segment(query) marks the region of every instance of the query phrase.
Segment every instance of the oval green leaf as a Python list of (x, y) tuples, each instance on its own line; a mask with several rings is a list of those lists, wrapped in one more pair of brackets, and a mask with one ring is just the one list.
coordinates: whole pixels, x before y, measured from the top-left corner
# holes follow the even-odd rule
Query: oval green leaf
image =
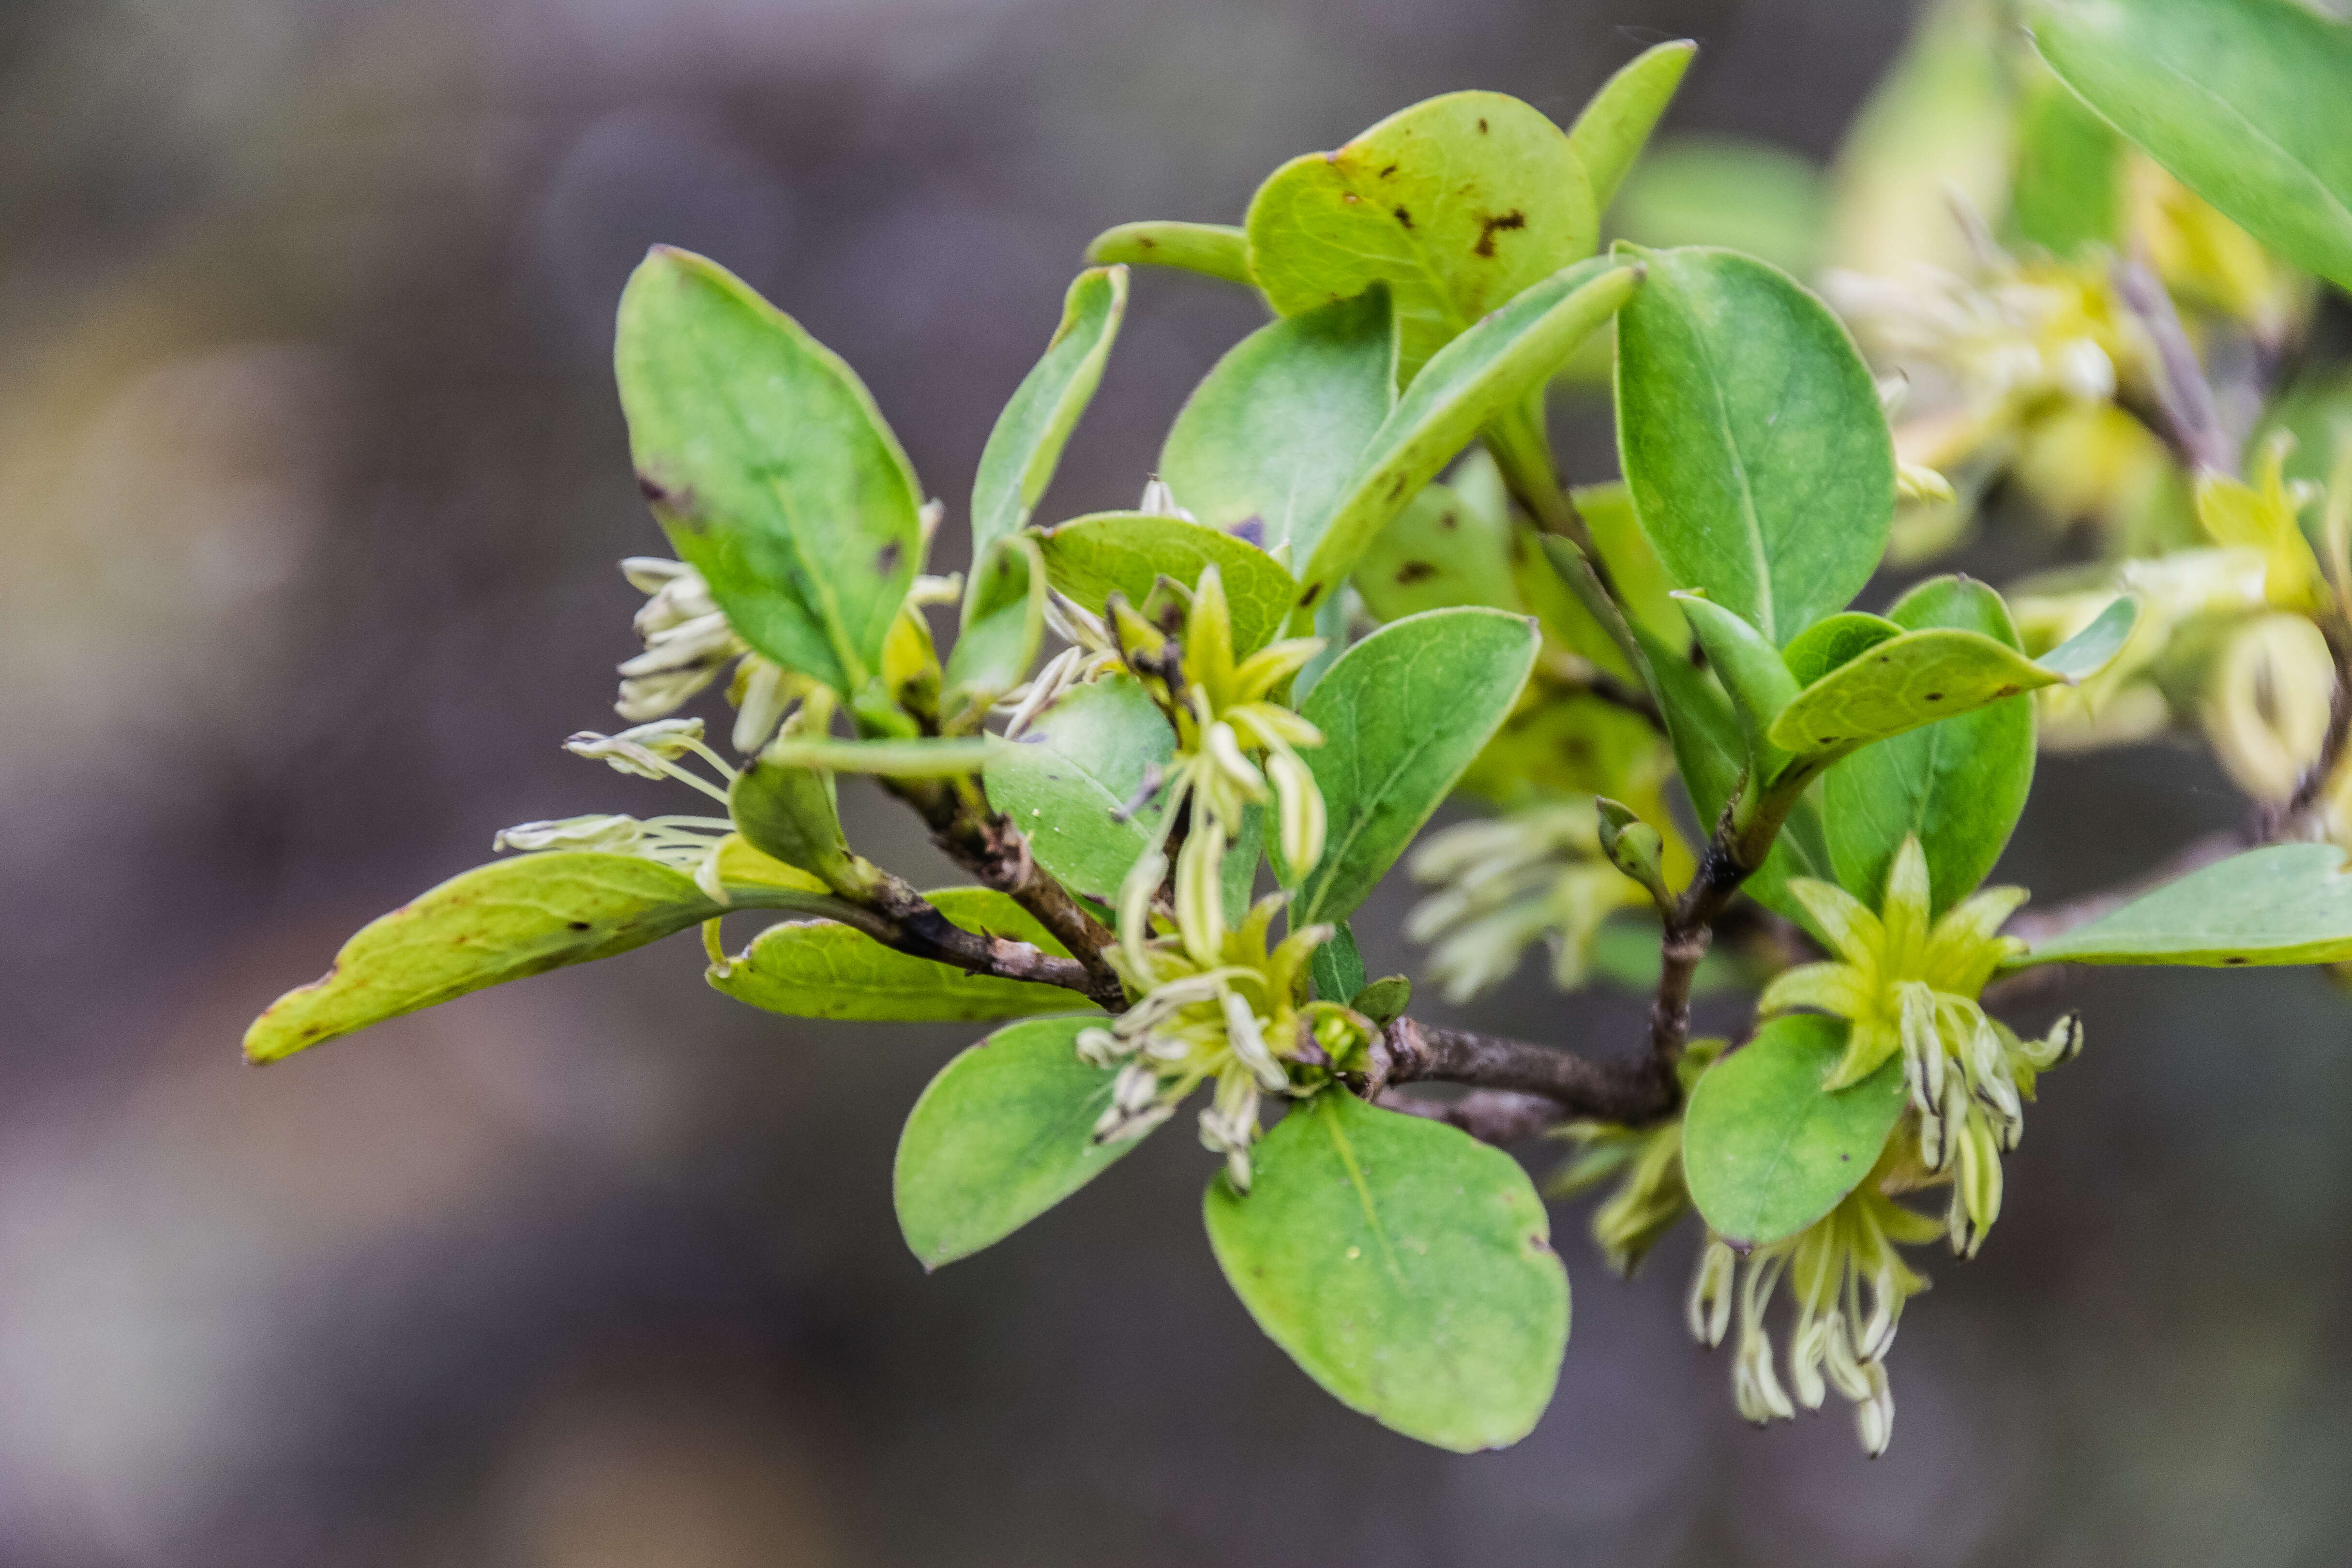
[(1239, 226), (1150, 219), (1118, 226), (1101, 233), (1088, 245), (1087, 259), (1097, 264), (1154, 265), (1183, 269), (1247, 286), (1255, 286), (1249, 272), (1246, 232)]
[[(758, 934), (740, 955), (712, 964), (706, 974), (711, 987), (738, 1001), (788, 1016), (866, 1021), (973, 1022), (1069, 1011), (1085, 1005), (1083, 997), (1064, 987), (974, 974), (949, 964), (902, 953), (845, 924), (827, 920), (779, 922)], [(924, 895), (951, 922), (968, 931), (1029, 943), (1057, 957), (1069, 954), (1011, 897), (989, 888), (952, 888)]]
[(1843, 608), (1874, 572), (1889, 535), (1895, 502), (1895, 454), (1874, 381), (1842, 325), (1817, 299), (1775, 268), (1730, 251), (1697, 248), (1645, 253), (1650, 276), (1619, 319), (1616, 390), (1621, 463), (1643, 530), (1677, 587), (1701, 589), (1783, 647), (1815, 621)]
[(1432, 99), (1385, 119), (1334, 152), (1305, 154), (1282, 166), (1257, 190), (1246, 217), (1250, 271), (1278, 312), (1288, 316), (1361, 294), (1377, 282), (1391, 286), (1400, 325), (1400, 374), (1408, 383), (1438, 350), (1478, 320), (1545, 278), (1592, 253), (1598, 239), (1597, 217), (1590, 184), (1566, 133), (1533, 107), (1505, 94), (1467, 90)]
[(1036, 862), (1074, 891), (1099, 899), (1114, 899), (1126, 874), (1151, 840), (1160, 809), (1150, 805), (1122, 821), (1114, 815), (1133, 801), (1149, 768), (1165, 763), (1174, 752), (1175, 733), (1140, 684), (1122, 673), (1065, 692), (1014, 741), (992, 752), (984, 775), (990, 804), (1024, 834)]
[(1768, 781), (1778, 775), (1788, 755), (1767, 738), (1772, 723), (1799, 690), (1798, 684), (1778, 648), (1738, 615), (1697, 595), (1681, 593), (1675, 597), (1731, 701), (1746, 746), (1749, 765), (1758, 776)]
[(2011, 696), (2054, 684), (2077, 682), (2112, 659), (2137, 623), (2137, 602), (2126, 596), (2114, 602), (2088, 626), (2037, 660), (2029, 660), (2015, 646), (1979, 631), (1935, 626), (1883, 641), (1802, 689), (1772, 724), (1770, 741), (1796, 755), (1836, 755)]
[[(371, 1025), (496, 984), (624, 952), (725, 912), (687, 874), (648, 859), (612, 853), (552, 851), (497, 861), (460, 874), (365, 926), (345, 943), (324, 977), (278, 997), (249, 1027), (243, 1044), (247, 1060), (269, 1062)], [(777, 884), (730, 889), (734, 907), (789, 908), (816, 912), (842, 907), (830, 899)]]
[(1299, 711), (1323, 732), (1326, 743), (1303, 753), (1324, 799), (1328, 826), (1323, 857), (1298, 886), (1291, 917), (1301, 925), (1344, 919), (1366, 896), (1409, 844), (1513, 709), (1538, 652), (1539, 635), (1526, 618), (1480, 607), (1431, 611), (1387, 626), (1351, 647), (1318, 683)]
[(1300, 574), (1306, 605), (1313, 605), (1345, 579), (1373, 538), (1476, 436), (1481, 426), (1512, 410), (1547, 380), (1581, 342), (1610, 320), (1640, 283), (1639, 269), (1613, 259), (1596, 258), (1572, 266), (1532, 286), (1447, 344), (1411, 384), (1364, 452), (1349, 489)]
[(1100, 1019), (1085, 1016), (1034, 1019), (998, 1030), (956, 1057), (929, 1085), (908, 1115), (894, 1166), (894, 1193), (899, 1222), (908, 1245), (928, 1271), (996, 1243), (1075, 1192), (1140, 1143), (1139, 1138), (1097, 1145), (1090, 1131), (1109, 1103), (1117, 1071), (1091, 1068), (1075, 1053), (1076, 1036)]
[[(992, 542), (1024, 527), (1051, 480), (1067, 439), (1096, 391), (1123, 319), (1128, 292), (1126, 268), (1114, 266), (1083, 271), (1067, 289), (1063, 317), (1040, 362), (1029, 372), (1002, 412), (980, 458), (971, 506), (974, 561), (985, 561)], [(964, 616), (968, 625), (975, 612), (969, 597)]]
[(2287, 0), (2036, 0), (2027, 7), (2027, 22), (2044, 60), (2090, 105), (2207, 201), (2294, 263), (2352, 289), (2352, 27)]
[(1738, 1245), (1762, 1245), (1792, 1235), (1826, 1215), (1869, 1173), (1906, 1104), (1900, 1058), (1890, 1060), (1860, 1083), (1832, 1093), (1822, 1088), (1843, 1053), (1846, 1026), (1839, 1020), (1801, 1014), (1767, 1021), (1748, 1044), (1708, 1068), (1691, 1095), (1685, 1127), (1685, 1170), (1693, 1201), (1714, 1231)]
[[(2036, 728), (2032, 702), (2019, 699), (1999, 701), (1863, 749), (1833, 765), (1824, 777), (1824, 815), (1831, 857), (1839, 882), (1870, 905), (1878, 902), (1895, 854), (1906, 837), (1918, 837), (1927, 859), (1934, 910), (1937, 915), (1975, 890), (1995, 865), (2023, 809), (2035, 768)], [(1964, 577), (1946, 576), (1916, 586), (1893, 607), (1888, 617), (1897, 629), (1954, 628), (1973, 631), (2018, 648), (2019, 637), (2005, 605), (1994, 589)]]
[(1508, 1446), (1529, 1433), (1551, 1398), (1569, 1332), (1570, 1294), (1565, 1268), (1549, 1246), (1548, 1216), (1525, 1172), (1512, 1157), (1430, 1119), (1377, 1110), (1335, 1089), (1292, 1110), (1256, 1147), (1251, 1193), (1238, 1195), (1222, 1173), (1210, 1184), (1203, 1209), (1211, 1243), (1226, 1278), (1261, 1328), (1333, 1397), (1402, 1434), (1458, 1453)]
[(1191, 395), (1174, 423), (1161, 454), (1159, 471), (1179, 504), (1206, 526), (1253, 538), (1269, 552), (1289, 543), (1293, 562), (1308, 559), (1356, 471), (1360, 455), (1394, 405), (1395, 337), (1387, 289), (1377, 287), (1360, 298), (1333, 303), (1260, 328), (1223, 357)]
[(1228, 601), (1236, 656), (1244, 656), (1275, 638), (1299, 598), (1298, 584), (1265, 552), (1243, 538), (1176, 517), (1137, 512), (1091, 514), (1064, 523), (1038, 536), (1052, 586), (1097, 614), (1113, 590), (1139, 605), (1162, 574), (1191, 588), (1205, 566), (1217, 565)]
[(1569, 141), (1587, 175), (1596, 209), (1605, 213), (1674, 96), (1698, 47), (1691, 40), (1678, 40), (1655, 45), (1619, 69), (1590, 101), (1569, 132)]
[(1783, 649), (1785, 665), (1800, 689), (1808, 686), (1875, 646), (1901, 634), (1906, 628), (1888, 618), (1859, 612), (1844, 612), (1815, 623)]
[(879, 668), (883, 644), (921, 562), (920, 491), (906, 457), (863, 384), (845, 363), (722, 267), (689, 253), (657, 246), (634, 273), (621, 301), (614, 363), (640, 485), (679, 554), (701, 573), (738, 633), (765, 656), (854, 696)]
[(2334, 964), (2352, 958), (2352, 875), (2347, 875), (2345, 850), (2331, 844), (2273, 845), (2247, 851), (2171, 881), (2096, 921), (2038, 944), (2011, 967), (2053, 963), (2206, 966)]

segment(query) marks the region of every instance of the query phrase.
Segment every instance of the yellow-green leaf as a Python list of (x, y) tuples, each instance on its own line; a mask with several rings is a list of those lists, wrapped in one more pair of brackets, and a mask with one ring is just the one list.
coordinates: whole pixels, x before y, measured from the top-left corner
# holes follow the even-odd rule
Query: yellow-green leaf
[(2258, 847), (2181, 877), (2095, 921), (2038, 944), (2011, 967), (2053, 963), (2223, 966), (2323, 964), (2352, 960), (2352, 875), (2347, 875), (2345, 850), (2332, 844), (2304, 843)]
[(1385, 283), (1393, 290), (1402, 333), (1400, 374), (1408, 383), (1436, 351), (1475, 322), (1546, 277), (1593, 253), (1598, 220), (1589, 181), (1566, 133), (1533, 107), (1503, 94), (1468, 90), (1432, 99), (1385, 119), (1334, 152), (1305, 154), (1282, 166), (1258, 189), (1246, 217), (1250, 271), (1279, 313), (1291, 316)]
[(1164, 220), (1150, 220), (1119, 225), (1098, 235), (1089, 245), (1087, 258), (1098, 264), (1154, 265), (1187, 270), (1247, 286), (1254, 282), (1249, 273), (1246, 234), (1240, 226)]
[(1090, 1131), (1109, 1102), (1117, 1072), (1090, 1067), (1077, 1057), (1074, 1044), (1078, 1030), (1101, 1024), (1097, 1016), (1040, 1018), (1007, 1026), (959, 1055), (933, 1079), (914, 1106), (900, 1138), (894, 1170), (894, 1194), (902, 1234), (927, 1270), (971, 1255), (1002, 1239), (1067, 1196), (1139, 1144), (1140, 1137), (1097, 1145)]
[[(1126, 268), (1110, 266), (1082, 272), (1067, 290), (1062, 319), (1041, 360), (1027, 374), (1001, 414), (979, 461), (971, 508), (974, 561), (985, 561), (992, 543), (1024, 526), (1052, 479), (1066, 440), (1093, 396), (1122, 321), (1129, 289)], [(967, 599), (966, 622), (974, 614)]]
[[(955, 966), (899, 952), (849, 925), (821, 919), (783, 921), (761, 931), (740, 954), (711, 965), (707, 977), (715, 990), (751, 1005), (791, 1016), (872, 1021), (967, 1022), (1071, 1011), (1087, 1006), (1085, 997), (1065, 987), (973, 974)], [(1037, 921), (1005, 894), (984, 888), (953, 888), (924, 895), (948, 920), (965, 930), (1031, 944), (1055, 956), (1069, 956)]]
[(1457, 1453), (1509, 1446), (1530, 1432), (1551, 1397), (1569, 1332), (1568, 1276), (1549, 1245), (1548, 1216), (1525, 1172), (1510, 1156), (1436, 1121), (1376, 1109), (1335, 1088), (1294, 1110), (1256, 1145), (1251, 1192), (1238, 1194), (1222, 1173), (1208, 1189), (1203, 1214), (1220, 1268), (1260, 1327), (1335, 1398), (1400, 1433)]
[(1140, 605), (1162, 574), (1189, 588), (1196, 584), (1203, 567), (1216, 564), (1229, 605), (1236, 656), (1244, 656), (1275, 638), (1300, 595), (1297, 583), (1265, 551), (1234, 534), (1176, 517), (1134, 512), (1090, 514), (1064, 523), (1038, 536), (1053, 586), (1087, 608), (1100, 613), (1110, 592), (1121, 592), (1131, 604)]

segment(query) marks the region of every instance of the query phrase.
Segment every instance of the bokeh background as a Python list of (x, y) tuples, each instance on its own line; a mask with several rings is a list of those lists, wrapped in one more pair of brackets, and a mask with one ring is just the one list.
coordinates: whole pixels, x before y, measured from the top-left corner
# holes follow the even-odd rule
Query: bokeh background
[[(691, 938), (404, 1019), (264, 1072), (237, 1064), (243, 1024), (367, 918), (485, 856), (500, 825), (589, 810), (667, 810), (655, 788), (563, 756), (565, 733), (604, 724), (635, 601), (611, 563), (660, 545), (633, 489), (606, 359), (618, 287), (653, 240), (719, 256), (856, 363), (953, 519), (995, 410), (1043, 343), (1087, 236), (1132, 216), (1233, 220), (1264, 172), (1424, 95), (1475, 84), (1516, 92), (1561, 117), (1643, 43), (1690, 35), (1705, 46), (1669, 129), (1740, 132), (1822, 160), (1907, 27), (1906, 5), (1775, 0), (12, 0), (0, 9), (0, 1552), (10, 1566), (720, 1568), (756, 1564), (2313, 1564), (2342, 1562), (2352, 1470), (2352, 1002), (2310, 973), (2073, 977), (2030, 1005), (2089, 1009), (2089, 1054), (2045, 1084), (1994, 1241), (1906, 1317), (1892, 1454), (1865, 1463), (1840, 1411), (1759, 1435), (1735, 1420), (1723, 1364), (1684, 1337), (1687, 1227), (1628, 1286), (1600, 1268), (1574, 1207), (1554, 1217), (1576, 1283), (1575, 1335), (1549, 1418), (1510, 1453), (1456, 1458), (1396, 1438), (1324, 1398), (1251, 1324), (1217, 1277), (1196, 1217), (1209, 1159), (1174, 1132), (1004, 1246), (927, 1279), (897, 1238), (887, 1184), (898, 1122), (968, 1030), (796, 1024), (734, 1007), (703, 986)], [(2004, 871), (2055, 899), (2122, 875), (2240, 809), (2196, 753), (2053, 758)], [(1064, 513), (1129, 502), (1184, 392), (1255, 316), (1214, 284), (1143, 276), (1127, 331), (1048, 506)], [(1555, 997), (1533, 964), (1467, 1018), (1606, 1049), (1633, 1039), (1636, 1002)], [(845, 788), (854, 833), (919, 879), (945, 870), (882, 801)], [(1404, 966), (1397, 888), (1360, 923), (1376, 973)], [(1580, 480), (1608, 476), (1608, 443), (1564, 407)]]

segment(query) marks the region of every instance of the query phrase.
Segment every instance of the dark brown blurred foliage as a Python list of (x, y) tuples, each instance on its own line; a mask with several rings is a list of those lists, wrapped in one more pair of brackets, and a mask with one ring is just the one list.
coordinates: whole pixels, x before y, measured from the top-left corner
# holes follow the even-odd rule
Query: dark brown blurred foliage
[[(1994, 1244), (1906, 1320), (1900, 1433), (1886, 1461), (1864, 1465), (1840, 1420), (1751, 1435), (1678, 1322), (1688, 1230), (1630, 1288), (1609, 1278), (1563, 1210), (1577, 1319), (1559, 1398), (1537, 1435), (1509, 1454), (1457, 1459), (1391, 1436), (1318, 1394), (1230, 1300), (1198, 1231), (1205, 1157), (1171, 1137), (1005, 1246), (928, 1280), (898, 1244), (887, 1192), (897, 1124), (960, 1031), (801, 1025), (739, 1010), (707, 991), (686, 943), (472, 998), (261, 1073), (236, 1065), (242, 1023), (368, 916), (482, 857), (507, 822), (646, 804), (644, 786), (562, 756), (555, 742), (605, 713), (634, 601), (611, 563), (659, 543), (633, 490), (605, 360), (618, 286), (650, 241), (704, 249), (740, 272), (856, 363), (954, 518), (994, 410), (1043, 342), (1087, 237), (1131, 216), (1233, 219), (1265, 170), (1433, 91), (1486, 85), (1565, 115), (1641, 42), (1690, 34), (1705, 47), (1673, 125), (1759, 135), (1822, 157), (1906, 26), (1899, 5), (1514, 0), (18, 0), (0, 12), (0, 1561), (11, 1564), (484, 1564), (707, 1568), (782, 1563), (2315, 1563), (2339, 1562), (2347, 1503), (2352, 1004), (2307, 973), (2070, 981), (2090, 1015), (2090, 1054), (2043, 1098)], [(2052, 760), (2007, 869), (2062, 898), (2231, 816), (2230, 793), (2188, 752)], [(1049, 505), (1069, 513), (1131, 498), (1183, 393), (1253, 318), (1243, 300), (1185, 277), (1150, 277)], [(1531, 973), (1475, 1010), (1492, 1027), (1631, 1039), (1633, 1004), (1557, 1000)], [(940, 869), (906, 821), (858, 793), (851, 826), (913, 872)], [(1376, 973), (1412, 963), (1392, 934), (1401, 892), (1361, 921)]]

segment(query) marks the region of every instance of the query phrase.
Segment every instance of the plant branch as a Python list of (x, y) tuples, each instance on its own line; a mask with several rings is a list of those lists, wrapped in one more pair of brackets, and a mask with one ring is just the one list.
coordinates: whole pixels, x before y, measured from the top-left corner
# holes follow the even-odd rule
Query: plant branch
[[(1075, 957), (1062, 961), (1021, 942), (998, 945), (1021, 948), (1056, 966), (1067, 966), (1062, 977), (1045, 981), (1080, 992), (1110, 1012), (1122, 1011), (1126, 1005), (1125, 987), (1102, 954), (1116, 937), (1064, 887), (1034, 861), (1024, 837), (1004, 816), (989, 809), (976, 790), (958, 787), (963, 782), (886, 778), (881, 783), (924, 817), (938, 847), (987, 886), (1010, 896)], [(952, 931), (959, 931), (925, 902), (921, 905)]]
[(1560, 1119), (1574, 1116), (1639, 1125), (1671, 1116), (1680, 1101), (1678, 1089), (1670, 1071), (1664, 1085), (1646, 1059), (1596, 1062), (1564, 1050), (1524, 1041), (1423, 1025), (1406, 1016), (1390, 1024), (1381, 1044), (1386, 1071), (1375, 1071), (1371, 1090), (1376, 1101), (1391, 1086), (1419, 1081), (1444, 1081), (1547, 1100)]
[(1500, 1146), (1518, 1142), (1570, 1118), (1570, 1110), (1547, 1098), (1505, 1090), (1475, 1089), (1451, 1102), (1424, 1099), (1391, 1091), (1382, 1092), (1374, 1102), (1385, 1109), (1442, 1121), (1464, 1131), (1481, 1142)]
[(2237, 469), (2235, 449), (2221, 421), (2216, 399), (2168, 291), (2144, 261), (2118, 259), (2112, 272), (2119, 295), (2147, 333), (2158, 353), (2160, 372), (2158, 389), (2161, 423), (2159, 430), (2192, 468), (2231, 475)]

